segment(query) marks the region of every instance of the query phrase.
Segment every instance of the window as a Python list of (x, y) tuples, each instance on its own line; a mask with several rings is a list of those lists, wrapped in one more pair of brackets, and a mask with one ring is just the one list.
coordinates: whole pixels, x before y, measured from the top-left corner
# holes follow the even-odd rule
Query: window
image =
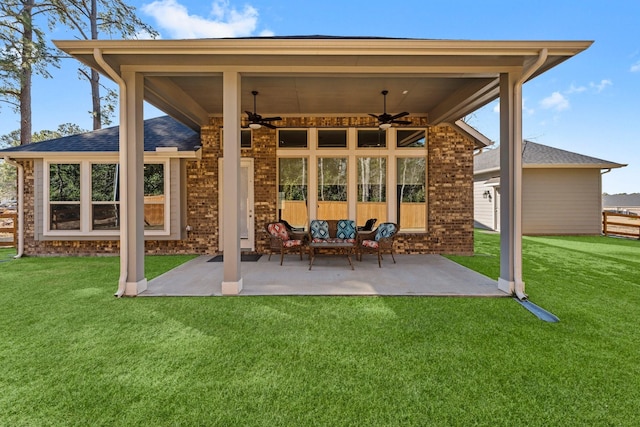
[(49, 223), (52, 230), (80, 230), (81, 225), (80, 220), (81, 183), (80, 164), (50, 164), (49, 169)]
[(307, 193), (308, 183), (308, 167), (306, 158), (279, 158), (279, 185), (278, 189), (279, 213), (279, 218), (285, 220), (295, 227), (305, 227), (308, 218), (307, 211), (307, 203), (308, 197)]
[(424, 156), (417, 158), (398, 158), (397, 161), (397, 215), (399, 224), (402, 230), (407, 231), (424, 231), (426, 228), (426, 160)]
[(358, 171), (358, 190), (357, 214), (356, 218), (358, 224), (364, 224), (368, 218), (376, 218), (378, 223), (387, 221), (387, 205), (386, 158), (382, 157), (361, 157), (357, 159)]
[(241, 132), (241, 148), (247, 149), (252, 148), (252, 133), (250, 129), (242, 129)]
[(164, 230), (165, 205), (165, 183), (164, 164), (160, 163), (145, 164), (144, 177), (144, 216), (145, 230)]
[(91, 214), (92, 222), (92, 230), (119, 230), (119, 195), (118, 164), (91, 164), (91, 190), (92, 210)]
[(417, 130), (413, 129), (409, 130), (399, 129), (397, 131), (397, 147), (402, 148), (420, 148), (425, 146), (426, 136), (426, 132), (423, 130)]
[(319, 157), (317, 166), (318, 174), (317, 178), (318, 186), (317, 190), (318, 208), (318, 218), (327, 219), (343, 219), (348, 218), (347, 191), (347, 158), (327, 158)]
[(369, 148), (386, 147), (386, 131), (382, 130), (358, 130), (358, 139), (357, 144), (358, 148)]
[[(45, 235), (117, 235), (121, 222), (119, 191), (119, 165), (115, 163), (95, 163), (85, 160), (75, 163), (60, 163), (48, 162), (45, 167), (47, 171), (45, 186), (46, 192), (45, 201)], [(169, 233), (166, 215), (168, 203), (167, 185), (168, 181), (167, 162), (145, 164), (144, 177), (144, 210), (145, 230), (157, 235)]]
[(279, 207), (280, 217), (299, 227), (308, 225), (309, 219), (352, 219), (363, 226), (369, 218), (376, 218), (378, 224), (387, 221), (399, 223), (403, 232), (427, 232), (427, 130), (403, 126), (382, 130), (375, 128), (311, 128), (310, 133), (306, 130), (286, 129), (279, 130), (279, 143), (277, 150), (279, 176), (278, 181)]
[(328, 130), (322, 129), (318, 131), (318, 148), (347, 148), (347, 135), (346, 130)]
[(305, 148), (308, 146), (307, 135), (307, 129), (300, 130), (282, 129), (278, 131), (278, 148)]

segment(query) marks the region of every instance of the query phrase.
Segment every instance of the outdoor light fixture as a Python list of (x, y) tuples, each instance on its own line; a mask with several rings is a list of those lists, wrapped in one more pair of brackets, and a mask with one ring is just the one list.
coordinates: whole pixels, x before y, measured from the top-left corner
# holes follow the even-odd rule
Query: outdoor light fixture
[(488, 199), (491, 203), (492, 198), (491, 193), (489, 190), (485, 190), (484, 194), (483, 192), (483, 197), (484, 199)]

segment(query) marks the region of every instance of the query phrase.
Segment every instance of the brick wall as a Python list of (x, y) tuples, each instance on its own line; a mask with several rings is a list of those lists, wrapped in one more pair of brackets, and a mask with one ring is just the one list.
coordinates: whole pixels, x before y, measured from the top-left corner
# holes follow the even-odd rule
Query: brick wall
[[(434, 253), (473, 254), (473, 143), (446, 126), (437, 126), (428, 129), (428, 232), (398, 235), (396, 247), (398, 253)], [(221, 118), (212, 118), (209, 126), (202, 128), (202, 160), (186, 162), (187, 193), (186, 198), (186, 223), (193, 228), (185, 239), (176, 241), (151, 240), (144, 243), (148, 254), (212, 254), (218, 252), (218, 158), (222, 155), (221, 138)], [(254, 131), (252, 149), (242, 149), (241, 156), (254, 158), (254, 212), (257, 252), (264, 252), (266, 248), (266, 235), (263, 225), (276, 219), (277, 182), (276, 131), (264, 127)], [(116, 241), (34, 241), (33, 205), (34, 185), (33, 161), (25, 161), (25, 255), (103, 255), (118, 254), (120, 244)], [(339, 117), (302, 117), (285, 119), (283, 127), (344, 127), (370, 125), (371, 118)], [(417, 126), (426, 126), (426, 118), (410, 117)]]

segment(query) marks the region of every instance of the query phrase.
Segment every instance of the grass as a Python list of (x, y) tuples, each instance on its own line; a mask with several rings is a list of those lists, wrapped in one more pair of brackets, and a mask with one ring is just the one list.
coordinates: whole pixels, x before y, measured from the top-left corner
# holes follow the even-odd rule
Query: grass
[[(526, 289), (532, 301), (560, 316), (560, 323), (544, 323), (509, 298), (313, 297), (113, 298), (119, 267), (117, 258), (28, 258), (0, 263), (0, 364), (0, 425), (24, 426), (101, 425), (339, 426), (456, 425), (527, 426), (572, 425), (640, 426), (640, 367), (637, 352), (640, 335), (640, 242), (606, 238), (537, 237), (524, 239)], [(476, 256), (452, 258), (493, 278), (499, 271), (498, 236), (479, 232), (476, 236)], [(147, 278), (151, 278), (187, 259), (179, 256), (146, 258)]]

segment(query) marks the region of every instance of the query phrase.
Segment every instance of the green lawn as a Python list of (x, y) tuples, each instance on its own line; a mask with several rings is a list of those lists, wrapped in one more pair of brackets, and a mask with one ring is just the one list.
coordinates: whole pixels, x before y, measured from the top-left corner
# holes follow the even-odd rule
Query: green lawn
[[(44, 425), (191, 426), (404, 426), (408, 425), (567, 426), (640, 426), (640, 242), (610, 238), (540, 237), (523, 239), (526, 289), (532, 301), (559, 316), (560, 323), (542, 322), (510, 298), (323, 297), (113, 298), (119, 269), (118, 258), (25, 258), (0, 264), (0, 426), (40, 426)], [(495, 278), (499, 272), (498, 235), (476, 233), (476, 256), (450, 258)], [(179, 256), (146, 258), (148, 279), (187, 259)], [(0, 260), (9, 257), (5, 250), (0, 250)]]

